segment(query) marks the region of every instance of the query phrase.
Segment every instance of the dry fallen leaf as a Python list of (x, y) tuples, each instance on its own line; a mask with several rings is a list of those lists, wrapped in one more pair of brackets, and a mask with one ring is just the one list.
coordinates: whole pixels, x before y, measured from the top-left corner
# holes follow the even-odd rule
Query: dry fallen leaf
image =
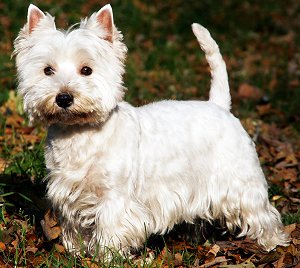
[(15, 113), (11, 116), (7, 117), (6, 121), (6, 125), (16, 128), (22, 127), (21, 126), (24, 121), (24, 118), (19, 115)]
[(256, 267), (253, 263), (249, 261), (246, 261), (240, 264), (230, 265), (220, 265), (219, 268), (254, 268)]
[(295, 231), (297, 226), (296, 223), (291, 224), (284, 227), (284, 231), (288, 234), (290, 235), (291, 233)]
[(174, 264), (174, 266), (178, 266), (183, 265), (183, 258), (182, 254), (178, 253), (177, 252), (174, 256), (173, 266)]
[(66, 251), (63, 245), (59, 244), (56, 243), (55, 245), (55, 249), (59, 252), (61, 253), (65, 253)]
[(57, 218), (53, 212), (52, 210), (48, 209), (45, 215), (43, 220), (41, 220), (41, 225), (44, 233), (48, 240), (52, 240), (58, 238), (61, 234), (61, 228), (62, 227), (58, 226), (58, 222)]
[(33, 246), (34, 247), (30, 246), (27, 246), (26, 249), (27, 254), (29, 252), (31, 252), (35, 254), (38, 250), (38, 248)]
[(16, 249), (19, 245), (19, 241), (20, 243), (18, 236), (16, 239), (11, 242), (11, 245)]
[(0, 173), (4, 172), (5, 169), (8, 163), (8, 160), (3, 158), (0, 158)]
[(227, 262), (227, 260), (225, 256), (219, 256), (221, 257), (217, 257), (211, 261), (199, 266), (199, 267), (203, 268), (201, 267), (205, 268), (213, 266), (220, 263)]
[(6, 248), (6, 247), (5, 243), (1, 242), (0, 243), (0, 250), (4, 251)]
[(261, 98), (262, 96), (261, 90), (258, 88), (251, 85), (247, 83), (241, 83), (238, 89), (238, 96), (241, 98), (249, 99), (253, 99), (257, 100)]
[(215, 245), (213, 245), (211, 249), (210, 249), (208, 253), (210, 253), (214, 255), (215, 257), (220, 250), (220, 245), (219, 247), (216, 243)]
[(100, 266), (98, 265), (93, 261), (89, 258), (84, 258), (86, 259), (82, 259), (82, 264), (84, 267), (93, 268), (99, 268)]

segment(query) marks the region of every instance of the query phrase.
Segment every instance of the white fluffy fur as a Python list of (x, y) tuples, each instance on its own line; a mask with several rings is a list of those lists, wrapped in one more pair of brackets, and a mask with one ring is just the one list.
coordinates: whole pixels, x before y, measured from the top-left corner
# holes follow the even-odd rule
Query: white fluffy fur
[[(33, 30), (29, 31), (28, 22), (22, 29), (15, 42), (15, 50), (19, 82), (19, 93), (24, 99), (24, 107), (32, 122), (41, 122), (49, 126), (45, 157), (48, 171), (48, 196), (60, 216), (63, 243), (71, 251), (79, 252), (81, 248), (90, 254), (95, 254), (104, 247), (112, 247), (125, 252), (132, 248), (140, 248), (149, 234), (166, 232), (181, 221), (193, 222), (196, 216), (210, 221), (220, 220), (232, 231), (239, 227), (241, 236), (245, 235), (256, 240), (265, 250), (271, 250), (277, 245), (286, 245), (289, 239), (283, 231), (279, 213), (268, 201), (267, 184), (252, 141), (236, 118), (229, 112), (231, 104), (226, 68), (218, 47), (206, 29), (198, 24), (193, 24), (192, 28), (206, 56), (211, 69), (212, 79), (209, 101), (163, 101), (136, 108), (123, 101), (124, 89), (122, 79), (126, 49), (122, 42), (122, 34), (113, 26), (113, 38), (110, 42), (104, 38), (107, 28), (99, 23), (99, 18), (105, 9), (113, 20), (109, 5), (81, 22), (80, 27), (66, 32), (56, 30), (53, 17), (48, 14), (44, 15), (39, 9), (31, 5), (28, 14), (28, 21), (33, 23)], [(74, 95), (74, 103), (65, 109), (56, 105), (55, 96), (62, 91)], [(85, 64), (94, 70), (90, 76), (82, 76), (79, 71)], [(55, 67), (55, 73), (47, 77), (42, 70), (49, 65)], [(38, 14), (37, 23), (32, 10)]]

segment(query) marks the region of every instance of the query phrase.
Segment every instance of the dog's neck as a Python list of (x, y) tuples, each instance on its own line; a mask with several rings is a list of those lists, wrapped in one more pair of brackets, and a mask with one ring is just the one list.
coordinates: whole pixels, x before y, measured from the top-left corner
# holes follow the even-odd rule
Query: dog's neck
[(83, 122), (71, 124), (65, 124), (65, 122), (59, 123), (61, 122), (57, 122), (46, 127), (50, 130), (55, 129), (56, 131), (60, 131), (62, 133), (68, 133), (66, 134), (81, 132), (96, 130), (98, 131), (102, 129), (108, 122), (112, 117), (112, 115), (118, 113), (119, 109), (119, 108), (118, 104), (105, 118), (106, 119), (102, 122), (91, 122), (83, 123)]

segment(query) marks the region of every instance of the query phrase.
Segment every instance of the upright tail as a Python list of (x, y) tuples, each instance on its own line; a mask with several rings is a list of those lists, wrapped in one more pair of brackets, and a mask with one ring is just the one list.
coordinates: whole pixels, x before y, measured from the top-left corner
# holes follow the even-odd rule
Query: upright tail
[(211, 36), (208, 30), (199, 24), (193, 22), (192, 27), (193, 32), (197, 39), (199, 43), (201, 48), (205, 53), (205, 55), (211, 70), (211, 86), (208, 100), (220, 106), (229, 111), (231, 107), (231, 99), (229, 86), (228, 81), (228, 77), (225, 63), (223, 59), (218, 46), (214, 39)]

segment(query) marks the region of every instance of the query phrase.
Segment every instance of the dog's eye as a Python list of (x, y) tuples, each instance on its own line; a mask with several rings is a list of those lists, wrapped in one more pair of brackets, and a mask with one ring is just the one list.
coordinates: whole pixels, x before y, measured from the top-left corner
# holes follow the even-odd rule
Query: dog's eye
[(82, 67), (82, 68), (80, 72), (82, 75), (88, 76), (92, 74), (92, 69), (90, 67), (86, 66)]
[(51, 66), (46, 66), (48, 67), (44, 68), (44, 71), (45, 75), (49, 76), (53, 75), (55, 71)]

